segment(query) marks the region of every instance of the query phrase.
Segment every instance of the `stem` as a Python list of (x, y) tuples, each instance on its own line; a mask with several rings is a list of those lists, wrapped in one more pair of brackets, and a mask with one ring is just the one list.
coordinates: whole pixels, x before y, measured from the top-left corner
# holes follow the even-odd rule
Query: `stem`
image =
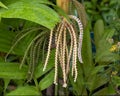
[(66, 87), (65, 89), (64, 87), (65, 96), (69, 96), (68, 87)]
[(34, 78), (34, 80), (35, 84), (40, 96), (42, 96), (42, 93), (39, 86), (38, 82), (36, 78)]
[(58, 96), (58, 85), (55, 85), (55, 94), (54, 92), (55, 96)]
[(57, 6), (58, 6), (63, 9), (66, 13), (68, 13), (69, 5), (69, 0), (56, 0)]

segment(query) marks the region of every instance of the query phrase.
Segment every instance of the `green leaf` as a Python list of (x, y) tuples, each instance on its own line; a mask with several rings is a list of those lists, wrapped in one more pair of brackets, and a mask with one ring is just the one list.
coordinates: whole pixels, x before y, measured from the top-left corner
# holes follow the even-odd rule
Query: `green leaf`
[(89, 8), (92, 9), (93, 7), (92, 2), (87, 1), (85, 2), (84, 3), (84, 4), (88, 10)]
[(10, 79), (4, 79), (4, 93), (5, 93), (7, 88), (10, 81)]
[(97, 46), (96, 50), (97, 50), (96, 54), (96, 58), (95, 61), (98, 62), (114, 62), (115, 60), (119, 60), (119, 55), (117, 54), (112, 53), (110, 50), (110, 49), (112, 45), (112, 41), (111, 43), (107, 40), (111, 39), (114, 34), (115, 30), (110, 28), (111, 29), (107, 29), (103, 31), (105, 32), (102, 34), (103, 35), (99, 37), (98, 36), (99, 40), (95, 42), (97, 42)]
[(71, 86), (72, 84), (72, 89), (73, 93), (77, 96), (80, 96), (84, 94), (85, 95), (87, 95), (87, 93), (84, 86), (85, 86), (85, 80), (84, 79), (82, 66), (78, 61), (77, 66), (77, 67), (79, 71), (78, 72), (78, 76), (76, 82), (74, 82), (74, 78), (73, 75), (72, 77), (70, 73), (69, 78)]
[[(14, 44), (13, 41), (15, 42), (16, 40), (15, 41), (16, 33), (14, 32), (8, 31), (8, 27), (10, 27), (4, 24), (0, 23), (0, 30), (1, 28), (0, 33), (0, 51), (3, 52), (8, 53), (8, 52), (13, 44)], [(26, 49), (35, 36), (37, 32), (37, 29), (33, 28), (32, 27), (30, 31), (26, 31), (29, 32), (27, 36), (25, 37), (20, 41), (18, 43), (13, 49), (14, 50), (11, 50), (12, 55), (13, 54), (20, 55), (24, 55), (24, 53)], [(20, 33), (19, 31), (18, 35)], [(18, 39), (17, 37), (16, 39)]]
[[(28, 21), (25, 20), (16, 18), (2, 18), (1, 21), (2, 23), (8, 26), (9, 26), (8, 29), (10, 26), (12, 32), (14, 30), (18, 31), (20, 27), (24, 27), (23, 26), (23, 24)], [(29, 20), (29, 22), (30, 22), (30, 21)], [(33, 22), (32, 21), (32, 23), (33, 23)], [(35, 24), (36, 24), (36, 23), (35, 22)], [(22, 29), (23, 28), (21, 28), (21, 29)]]
[(112, 79), (113, 84), (117, 85), (118, 87), (120, 84), (120, 77), (118, 76), (113, 76)]
[[(15, 33), (3, 30), (0, 30), (0, 51), (3, 52), (7, 53), (10, 49), (12, 45), (13, 39), (13, 37), (14, 39), (16, 34)], [(26, 44), (23, 44), (27, 41), (23, 42), (22, 41), (20, 45), (20, 42), (19, 44), (15, 49), (14, 47), (14, 51), (13, 49), (11, 53), (19, 55), (23, 55), (24, 52), (26, 47), (28, 46), (25, 46)], [(32, 34), (31, 36), (33, 36)], [(24, 40), (25, 40), (25, 39), (24, 38)], [(28, 45), (29, 44), (27, 44), (27, 45)], [(21, 49), (22, 49), (22, 50), (21, 51)]]
[(115, 61), (116, 58), (116, 60), (120, 57), (116, 54), (114, 54), (110, 52), (111, 44), (107, 41), (110, 39), (111, 39), (114, 34), (114, 30), (113, 29), (109, 30), (111, 29), (106, 29), (105, 31), (104, 27), (104, 23), (103, 20), (99, 19), (101, 20), (96, 21), (94, 28), (95, 41), (96, 49), (96, 57), (95, 61), (98, 62), (110, 62)]
[(54, 76), (54, 70), (51, 71), (46, 75), (45, 76), (39, 83), (40, 89), (43, 90), (47, 88), (51, 85), (53, 84)]
[(51, 70), (54, 66), (54, 60), (55, 56), (54, 58), (55, 54), (55, 50), (51, 50), (50, 56), (47, 67), (45, 71), (43, 71), (44, 63), (41, 61), (37, 67), (35, 71), (35, 78), (39, 78), (40, 77), (47, 72)]
[(2, 7), (6, 9), (8, 9), (7, 5), (6, 7), (0, 0), (0, 7)]
[(115, 32), (115, 29), (111, 28), (108, 29), (107, 27), (104, 32), (103, 38), (108, 39), (112, 38)]
[(89, 73), (92, 67), (93, 62), (92, 61), (92, 49), (90, 48), (92, 48), (91, 44), (90, 33), (89, 26), (87, 25), (84, 31), (83, 38), (82, 52), (83, 64), (82, 65), (84, 71), (85, 69), (84, 73), (85, 72), (84, 74), (87, 76), (89, 76)]
[(39, 96), (39, 93), (37, 89), (35, 88), (37, 87), (31, 86), (22, 86), (24, 87), (19, 87), (15, 90), (7, 94), (7, 96), (28, 96), (32, 95), (35, 96)]
[(102, 95), (103, 96), (108, 95), (108, 87), (107, 89), (106, 87), (102, 89), (93, 94), (93, 96), (98, 96)]
[(110, 0), (110, 1), (109, 5), (112, 6), (117, 4), (118, 2), (119, 4), (119, 0)]
[(116, 91), (113, 85), (111, 84), (109, 84), (108, 89), (108, 95), (112, 95), (116, 94)]
[[(97, 52), (96, 56), (96, 60), (94, 61), (98, 62), (114, 62), (115, 60), (119, 60), (119, 55), (117, 54), (111, 53), (109, 48), (108, 50), (106, 46), (106, 48), (104, 47), (102, 48), (105, 50), (99, 50), (99, 52)], [(106, 63), (106, 64), (107, 64), (108, 63)]]
[(90, 75), (88, 82), (88, 85), (87, 86), (91, 93), (93, 90), (94, 90), (107, 83), (109, 80), (106, 76), (107, 75), (103, 75), (103, 72), (102, 74), (98, 74)]
[(0, 23), (0, 30), (1, 28), (0, 33), (0, 51), (5, 52), (7, 52), (10, 48), (12, 40), (15, 36), (15, 33), (11, 32), (10, 33), (7, 29), (6, 31), (7, 27), (8, 26), (4, 26), (6, 25)]
[(57, 13), (50, 8), (44, 4), (40, 2), (42, 0), (32, 0), (34, 1), (28, 0), (19, 0), (17, 1), (13, 2), (15, 3), (8, 4), (8, 8), (10, 9), (6, 10), (0, 10), (1, 16), (1, 17), (8, 18), (19, 18), (31, 21), (37, 23), (46, 27), (50, 29), (52, 29), (60, 20), (60, 19)]
[(27, 71), (27, 67), (25, 66), (24, 65), (22, 69), (19, 69), (19, 65), (21, 64), (15, 63), (1, 62), (0, 63), (0, 78), (11, 79), (25, 79), (26, 77)]
[(104, 69), (104, 67), (107, 65), (101, 65), (97, 66), (92, 70), (91, 75), (93, 75)]
[(94, 36), (96, 48), (97, 51), (98, 46), (99, 48), (98, 44), (102, 37), (104, 32), (104, 24), (103, 20), (100, 19), (96, 21), (94, 28)]

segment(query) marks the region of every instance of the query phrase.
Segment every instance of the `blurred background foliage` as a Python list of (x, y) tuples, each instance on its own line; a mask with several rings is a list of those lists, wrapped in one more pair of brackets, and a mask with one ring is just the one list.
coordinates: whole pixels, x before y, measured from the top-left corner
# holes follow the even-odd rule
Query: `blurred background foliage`
[[(84, 63), (88, 62), (85, 64), (81, 65), (81, 68), (85, 68), (83, 72), (84, 76), (80, 78), (85, 78), (83, 79), (79, 79), (79, 81), (83, 82), (80, 84), (76, 83), (78, 84), (75, 86), (76, 90), (76, 92), (75, 90), (76, 95), (83, 95), (81, 94), (93, 96), (94, 95), (112, 95), (119, 94), (120, 92), (119, 92), (120, 68), (120, 25), (120, 1), (118, 0), (79, 0), (85, 7), (87, 15), (88, 24), (90, 32), (91, 41), (92, 43), (92, 67), (89, 65), (90, 63), (89, 61), (87, 62), (90, 58), (91, 57), (86, 57), (86, 60), (85, 59)], [(86, 55), (90, 56), (88, 55), (91, 53), (89, 50), (88, 54), (84, 52), (85, 49), (88, 50), (83, 44), (83, 57)], [(78, 86), (82, 85), (81, 89), (76, 88)], [(88, 45), (87, 38), (86, 40), (82, 42), (84, 43), (84, 45), (86, 41)], [(84, 36), (86, 35), (84, 30)], [(85, 73), (88, 72), (85, 77)], [(87, 71), (91, 68), (91, 69), (90, 71)], [(88, 68), (85, 66), (89, 66)], [(82, 92), (79, 90), (83, 90)]]

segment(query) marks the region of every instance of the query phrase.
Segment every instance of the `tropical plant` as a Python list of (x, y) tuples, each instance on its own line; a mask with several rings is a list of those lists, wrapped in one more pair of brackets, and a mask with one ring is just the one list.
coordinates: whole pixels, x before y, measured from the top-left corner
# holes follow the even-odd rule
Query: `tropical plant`
[[(114, 0), (102, 0), (101, 2), (97, 0), (86, 0), (81, 3), (76, 0), (56, 0), (56, 5), (54, 0), (31, 0), (1, 0), (0, 3), (0, 66), (0, 94), (3, 95), (41, 95), (39, 96), (46, 95), (76, 95), (112, 95), (117, 93), (120, 94), (118, 89), (120, 84), (119, 81), (120, 80), (119, 73), (119, 62), (120, 58), (119, 53), (120, 48), (119, 46), (118, 39), (115, 39), (117, 35), (119, 38), (119, 20), (116, 24), (115, 20), (119, 19), (118, 11), (119, 7), (114, 5), (120, 1)], [(116, 25), (112, 25), (109, 21), (104, 13), (108, 13), (105, 11), (109, 9), (113, 7), (116, 18), (112, 20), (114, 21)], [(94, 32), (94, 40), (93, 40), (96, 52), (92, 52), (91, 37), (90, 38), (91, 30)], [(96, 13), (99, 18), (93, 18), (94, 14), (92, 13)], [(87, 11), (87, 16), (92, 19), (86, 20), (86, 13)], [(104, 4), (110, 4), (109, 8), (107, 6), (103, 7)], [(100, 3), (99, 7), (96, 3)], [(94, 6), (89, 6), (93, 4), (93, 2)], [(84, 11), (86, 7), (86, 12)], [(97, 12), (98, 8), (100, 10)], [(112, 40), (116, 42), (112, 42)]]
[[(1, 8), (0, 10), (1, 24), (1, 31), (0, 29), (1, 35), (0, 34), (1, 40), (1, 44), (0, 48), (3, 55), (1, 57), (1, 69), (0, 76), (4, 81), (4, 94), (6, 94), (7, 90), (9, 91), (11, 90), (7, 89), (11, 81), (11, 79), (16, 83), (14, 84), (18, 86), (16, 90), (9, 93), (8, 95), (17, 95), (21, 94), (22, 95), (27, 95), (31, 94), (36, 95), (41, 94), (41, 91), (45, 89), (52, 84), (53, 80), (53, 78), (46, 80), (50, 77), (54, 77), (54, 72), (52, 63), (48, 62), (50, 63), (46, 71), (42, 72), (43, 66), (43, 62), (48, 38), (44, 38), (49, 36), (49, 29), (52, 29), (55, 25), (57, 23), (60, 21), (58, 14), (49, 7), (48, 8), (47, 4), (51, 5), (53, 4), (47, 1), (48, 0), (36, 1), (30, 2), (30, 0), (25, 1), (23, 0), (17, 0), (19, 1), (14, 0), (10, 1), (11, 0), (4, 1), (6, 0), (2, 0), (0, 4), (6, 4), (3, 7), (6, 5), (8, 9)], [(27, 82), (31, 81), (31, 83), (26, 83), (26, 79), (28, 81)], [(23, 92), (21, 92), (25, 90), (27, 91)], [(5, 63), (4, 60), (4, 56), (5, 58)], [(52, 59), (53, 57), (49, 58)], [(54, 54), (54, 52), (51, 53)], [(39, 79), (38, 81), (36, 80)]]

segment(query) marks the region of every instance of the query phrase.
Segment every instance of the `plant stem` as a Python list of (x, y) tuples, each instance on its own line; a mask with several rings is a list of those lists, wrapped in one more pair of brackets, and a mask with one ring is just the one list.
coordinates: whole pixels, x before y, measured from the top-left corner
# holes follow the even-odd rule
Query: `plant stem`
[(66, 87), (65, 89), (64, 87), (65, 96), (69, 96), (68, 87)]
[(56, 0), (57, 6), (58, 6), (63, 9), (66, 13), (68, 13), (69, 5), (69, 0)]
[(38, 82), (36, 78), (34, 78), (34, 80), (35, 84), (40, 96), (42, 96), (42, 93), (39, 86)]
[(55, 85), (55, 91), (54, 95), (57, 96), (58, 96), (58, 85)]

